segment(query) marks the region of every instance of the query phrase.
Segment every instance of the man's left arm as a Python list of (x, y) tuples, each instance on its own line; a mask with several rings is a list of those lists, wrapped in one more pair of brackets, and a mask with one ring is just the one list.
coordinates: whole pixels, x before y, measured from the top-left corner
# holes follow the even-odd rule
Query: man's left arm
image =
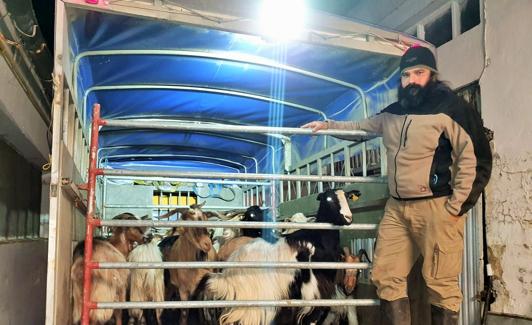
[(484, 132), (482, 121), (479, 114), (472, 108), (464, 103), (455, 109), (449, 114), (452, 120), (451, 124), (447, 130), (447, 135), (451, 143), (453, 150), (453, 168), (454, 175), (452, 185), (453, 193), (446, 205), (447, 210), (454, 216), (461, 216), (473, 207), (481, 193), (487, 184), (491, 175), (492, 163), (492, 156), (488, 140)]

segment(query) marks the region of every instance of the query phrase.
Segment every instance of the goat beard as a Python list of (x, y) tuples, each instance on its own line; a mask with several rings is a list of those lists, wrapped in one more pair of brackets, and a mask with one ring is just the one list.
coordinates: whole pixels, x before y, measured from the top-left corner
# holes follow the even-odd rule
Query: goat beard
[(421, 86), (416, 84), (410, 84), (406, 87), (399, 86), (398, 97), (400, 105), (405, 108), (417, 108), (423, 104), (426, 100), (430, 91), (434, 85), (434, 81), (429, 81), (425, 86)]

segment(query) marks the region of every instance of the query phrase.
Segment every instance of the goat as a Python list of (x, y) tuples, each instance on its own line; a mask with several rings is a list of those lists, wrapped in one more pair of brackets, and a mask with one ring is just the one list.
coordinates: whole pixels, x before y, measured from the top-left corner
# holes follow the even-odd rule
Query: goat
[[(358, 275), (360, 270), (356, 269), (340, 269), (337, 271), (336, 284), (336, 288), (335, 299), (352, 299), (354, 291), (356, 287)], [(322, 324), (325, 325), (338, 324), (342, 320), (347, 319), (347, 324), (352, 325), (358, 325), (356, 306), (337, 306), (332, 307)], [(352, 255), (348, 247), (344, 247), (342, 257), (344, 262), (349, 263), (359, 263), (361, 260), (361, 256)]]
[[(111, 227), (112, 235), (108, 240), (101, 238), (93, 238), (93, 260), (101, 262), (126, 262), (126, 258), (133, 247), (134, 243), (143, 243), (145, 240), (146, 229), (139, 227)], [(130, 272), (126, 269), (95, 269), (92, 274), (90, 300), (95, 302), (102, 301), (108, 302), (112, 301), (117, 302), (124, 302), (126, 299), (126, 292), (128, 285), (127, 281)], [(76, 323), (80, 321), (81, 316), (83, 285), (84, 248), (85, 242), (82, 241), (75, 246), (73, 257), (73, 263), (71, 269), (71, 273), (73, 301), (73, 322)], [(114, 317), (116, 324), (121, 325), (122, 323), (121, 310), (101, 309), (95, 309), (90, 312), (89, 318), (91, 323), (104, 323)], [(124, 213), (114, 217), (113, 219), (126, 220), (139, 220), (132, 214), (128, 213)]]
[[(283, 222), (300, 223), (310, 223), (315, 222), (316, 218), (314, 217), (305, 217), (303, 213), (296, 213), (289, 218), (284, 219)], [(285, 236), (293, 233), (299, 230), (297, 229), (282, 229), (281, 234), (281, 236)]]
[[(212, 243), (207, 228), (202, 227), (194, 228), (177, 228), (180, 235), (172, 247), (169, 257), (170, 261), (188, 262), (193, 261), (216, 261), (216, 253), (212, 247)], [(170, 269), (170, 275), (171, 283), (177, 287), (181, 301), (187, 301), (195, 289), (201, 278), (212, 270), (208, 269)], [(181, 220), (200, 221), (206, 221), (206, 217), (203, 213), (200, 205), (192, 205), (187, 211), (182, 214)], [(181, 309), (180, 324), (183, 325), (187, 324), (188, 309)]]
[[(130, 271), (130, 301), (165, 301), (165, 291), (163, 269), (134, 269)], [(159, 240), (155, 237), (148, 243), (139, 245), (130, 252), (127, 258), (129, 262), (163, 262), (162, 254), (158, 246)], [(142, 309), (132, 309), (129, 311), (130, 323), (135, 323), (134, 320), (137, 320), (141, 323), (146, 323), (149, 318)], [(161, 309), (156, 309), (155, 314), (156, 322), (160, 324)]]
[[(266, 211), (266, 217), (262, 209), (256, 205), (248, 207), (244, 214), (242, 221), (255, 222), (272, 221), (270, 214)], [(262, 238), (269, 242), (275, 242), (276, 240), (273, 230), (268, 228), (264, 229), (256, 228), (245, 228), (241, 230), (243, 236), (255, 238)]]
[[(273, 242), (277, 239), (272, 229), (243, 228), (240, 232), (242, 233), (242, 237), (236, 237), (226, 241), (220, 248), (218, 251), (218, 261), (227, 261), (232, 253), (241, 247), (249, 243), (256, 238), (262, 238), (269, 242)], [(256, 205), (247, 208), (241, 220), (251, 222), (264, 222), (264, 214), (260, 207)]]
[[(236, 228), (224, 228), (221, 227), (217, 228), (213, 228), (211, 234), (211, 238), (213, 242), (213, 246), (218, 253), (220, 252), (220, 248), (225, 244), (234, 238), (239, 237), (241, 233), (240, 229)], [(222, 216), (215, 219), (219, 220), (236, 221), (241, 221), (245, 214), (241, 213), (231, 216), (230, 218)]]
[[(312, 300), (318, 298), (326, 299), (332, 297), (334, 293), (335, 270), (331, 271), (327, 270), (275, 269), (270, 268), (262, 269), (230, 268), (224, 270), (219, 274), (208, 274), (202, 279), (195, 296), (225, 300), (261, 300), (302, 299)], [(336, 261), (340, 260), (339, 245), (339, 231), (331, 230), (321, 230), (316, 234), (306, 230), (300, 230), (280, 239), (274, 243), (269, 243), (261, 238), (257, 238), (246, 245), (242, 246), (230, 256), (229, 261), (297, 262), (295, 261)], [(309, 321), (308, 316), (312, 309), (308, 307), (302, 308), (295, 315), (283, 307), (278, 314), (279, 308), (271, 307), (267, 308), (227, 308), (220, 317), (220, 324), (238, 323), (244, 325), (268, 324), (272, 322), (282, 324), (288, 323), (292, 324)], [(319, 194), (317, 198), (320, 202), (316, 222), (325, 222), (340, 225), (350, 224), (352, 220), (352, 215), (347, 203), (345, 193), (341, 190), (330, 190)], [(316, 319), (320, 318), (322, 313), (310, 316)]]

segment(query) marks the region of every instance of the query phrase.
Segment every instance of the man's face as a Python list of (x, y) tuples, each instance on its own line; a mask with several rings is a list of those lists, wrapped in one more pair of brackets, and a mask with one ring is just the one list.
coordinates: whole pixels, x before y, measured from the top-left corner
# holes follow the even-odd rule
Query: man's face
[(416, 68), (407, 69), (401, 73), (401, 84), (402, 88), (406, 88), (409, 84), (415, 84), (420, 86), (424, 88), (429, 81), (431, 77), (431, 72), (429, 69), (421, 67), (414, 67)]

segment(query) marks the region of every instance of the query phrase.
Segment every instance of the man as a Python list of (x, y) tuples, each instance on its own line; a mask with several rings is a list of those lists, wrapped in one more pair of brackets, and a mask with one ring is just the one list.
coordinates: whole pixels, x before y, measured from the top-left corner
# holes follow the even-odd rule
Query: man
[(457, 279), (461, 271), (463, 248), (464, 215), (475, 203), (490, 178), (492, 162), (490, 148), (479, 116), (475, 110), (437, 79), (436, 61), (431, 51), (423, 47), (412, 47), (402, 56), (400, 64), (401, 78), (397, 101), (384, 109), (381, 113), (360, 122), (315, 121), (302, 126), (315, 131), (329, 129), (356, 129), (381, 134), (387, 151), (389, 192), (391, 196), (386, 205), (384, 215), (380, 223), (374, 259), (372, 278), (380, 298), (384, 318), (391, 324), (410, 324), (410, 308), (407, 293), (407, 276), (420, 253), (424, 258), (422, 273), (427, 284), (431, 309), (432, 324), (457, 324), (462, 296)]

